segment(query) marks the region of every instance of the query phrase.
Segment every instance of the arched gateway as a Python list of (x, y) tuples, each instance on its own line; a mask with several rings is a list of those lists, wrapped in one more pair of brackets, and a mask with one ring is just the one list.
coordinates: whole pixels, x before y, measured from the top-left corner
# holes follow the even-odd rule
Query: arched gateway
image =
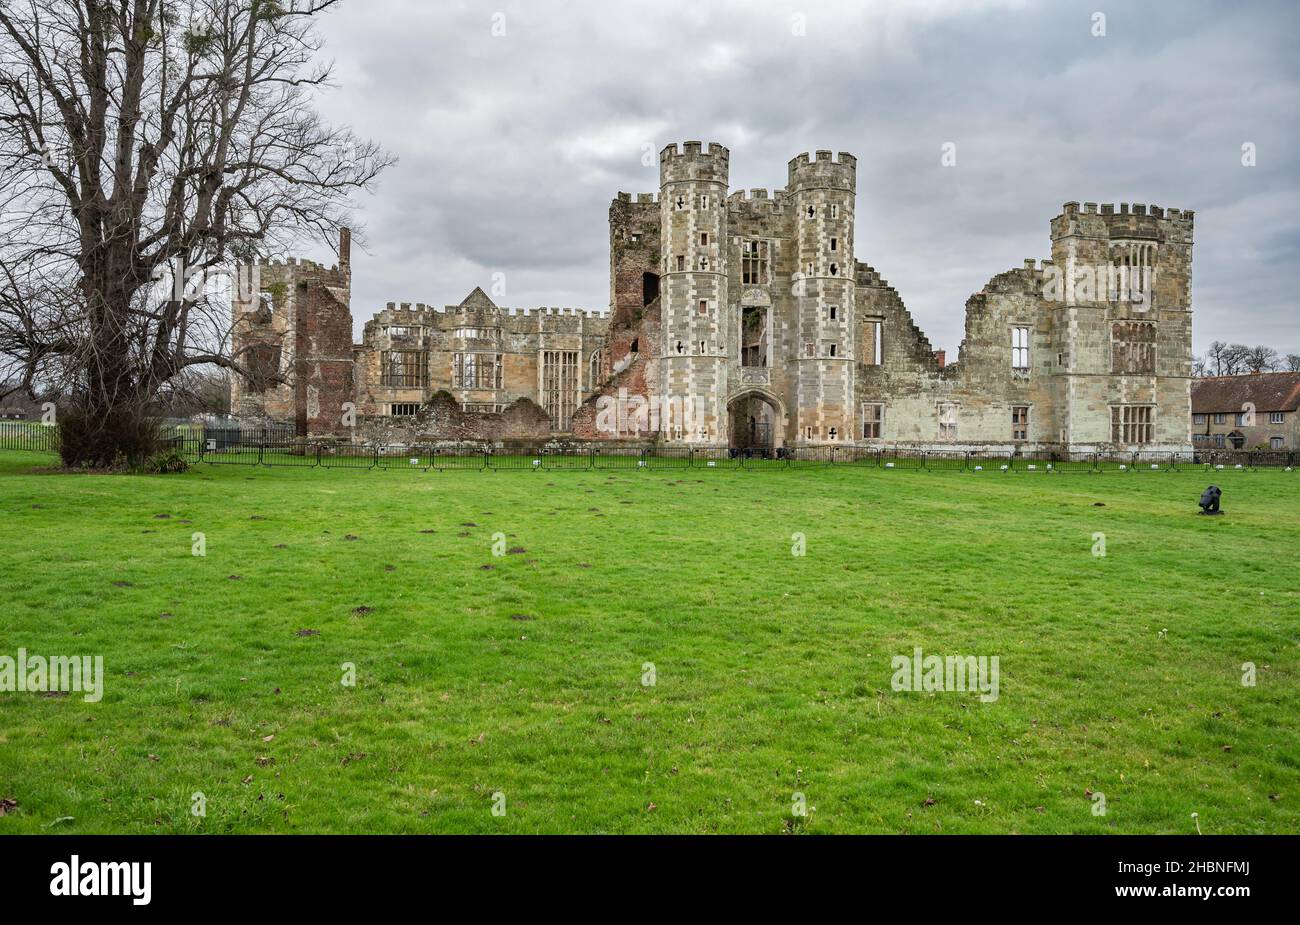
[(785, 409), (783, 403), (774, 395), (761, 389), (750, 389), (733, 396), (728, 402), (729, 444), (732, 449), (768, 452), (777, 450), (783, 446)]

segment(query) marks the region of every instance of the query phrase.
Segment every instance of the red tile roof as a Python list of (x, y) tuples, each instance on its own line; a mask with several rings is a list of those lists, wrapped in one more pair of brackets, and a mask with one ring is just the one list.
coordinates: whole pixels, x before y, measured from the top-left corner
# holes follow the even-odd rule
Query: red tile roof
[(1192, 409), (1194, 413), (1238, 413), (1250, 402), (1258, 412), (1293, 411), (1300, 409), (1300, 372), (1281, 372), (1194, 379), (1192, 385)]

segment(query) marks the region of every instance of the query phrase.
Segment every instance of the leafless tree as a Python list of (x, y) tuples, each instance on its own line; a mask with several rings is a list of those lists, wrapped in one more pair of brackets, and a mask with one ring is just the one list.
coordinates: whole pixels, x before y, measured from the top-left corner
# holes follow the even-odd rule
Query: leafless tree
[(1291, 353), (1285, 357), (1284, 363), (1286, 371), (1296, 372), (1300, 372), (1300, 354)]
[(312, 107), (312, 96), (330, 81), (329, 67), (318, 62), (317, 16), (341, 0), (0, 0), (0, 380), (17, 382), (25, 392), (54, 385), (68, 398), (58, 411), (66, 463), (101, 465), (137, 458), (152, 447), (146, 409), (165, 386), (195, 367), (222, 367), (238, 375), (249, 372), (229, 348), (230, 318), (220, 279), (224, 267), (287, 249), (307, 235), (332, 244), (347, 221), (351, 193), (368, 188), (392, 159), (375, 145), (323, 121)]
[(1256, 373), (1276, 371), (1279, 367), (1280, 357), (1277, 351), (1273, 348), (1265, 346), (1255, 346), (1247, 349), (1244, 354), (1243, 361), (1246, 371)]

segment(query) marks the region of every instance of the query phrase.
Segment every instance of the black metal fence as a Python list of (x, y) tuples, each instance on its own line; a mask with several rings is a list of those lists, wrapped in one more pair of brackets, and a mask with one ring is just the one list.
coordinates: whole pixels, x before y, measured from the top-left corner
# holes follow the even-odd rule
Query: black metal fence
[[(1005, 473), (1036, 472), (1057, 474), (1197, 470), (1297, 470), (1300, 453), (1282, 450), (1111, 453), (924, 450), (908, 447), (800, 447), (771, 450), (730, 448), (723, 446), (634, 446), (614, 444), (516, 444), (503, 447), (485, 443), (368, 445), (296, 438), (290, 430), (253, 430), (183, 424), (162, 429), (162, 444), (191, 461), (210, 464), (300, 468), (432, 471), (473, 470), (509, 471), (738, 469), (763, 470), (834, 467)], [(57, 453), (58, 428), (25, 422), (0, 422), (0, 449)]]

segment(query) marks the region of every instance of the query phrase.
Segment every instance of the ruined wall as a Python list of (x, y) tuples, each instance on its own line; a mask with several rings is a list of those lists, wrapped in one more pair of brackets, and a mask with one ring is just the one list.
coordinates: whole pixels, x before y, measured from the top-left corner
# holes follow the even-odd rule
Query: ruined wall
[[(365, 324), (363, 343), (355, 348), (358, 410), (365, 415), (389, 415), (395, 405), (425, 405), (438, 391), (448, 392), (460, 405), (484, 410), (464, 413), (498, 413), (523, 398), (540, 405), (543, 399), (543, 352), (566, 351), (576, 355), (576, 375), (569, 404), (575, 409), (592, 391), (592, 359), (600, 369), (600, 353), (606, 346), (610, 318), (603, 314), (565, 308), (526, 310), (497, 307), (481, 289), (476, 289), (459, 304), (438, 309), (421, 303), (391, 303)], [(470, 382), (456, 381), (456, 355), (475, 357), (475, 363), (500, 373)], [(419, 375), (410, 376), (411, 365), (403, 367), (401, 375), (394, 375), (390, 364), (394, 353), (409, 354)]]
[[(619, 194), (610, 204), (610, 314), (554, 309), (501, 309), (480, 289), (444, 309), (391, 303), (366, 324), (362, 345), (351, 345), (346, 240), (338, 269), (300, 262), (266, 265), (256, 295), (236, 305), (236, 350), (265, 375), (233, 385), (232, 404), (239, 414), (295, 421), (300, 432), (329, 432), (349, 393), (364, 416), (388, 416), (426, 406), (442, 392), (457, 406), (457, 418), (432, 416), (457, 433), (534, 435), (539, 424), (521, 400), (550, 410), (552, 432), (565, 430), (584, 439), (641, 439), (694, 443), (742, 442), (761, 424), (773, 446), (855, 442), (959, 447), (1114, 449), (1138, 439), (1149, 449), (1190, 449), (1191, 271), (1193, 213), (1143, 206), (1066, 203), (1051, 223), (1051, 258), (997, 274), (965, 302), (965, 334), (955, 363), (944, 366), (894, 288), (855, 255), (856, 158), (821, 150), (790, 160), (786, 189), (728, 193), (729, 153), (722, 145), (690, 142), (661, 150), (659, 194)], [(457, 380), (457, 355), (500, 372), (470, 384)], [(576, 357), (576, 370), (559, 390), (543, 359)], [(396, 381), (390, 377), (394, 357), (419, 357)], [(1118, 447), (1113, 422), (1133, 416), (1139, 429), (1121, 428)]]
[(352, 331), (350, 308), (350, 231), (343, 229), (340, 236), (340, 264), (328, 268), (306, 260), (272, 261), (238, 269), (232, 303), (232, 352), (236, 361), (250, 370), (251, 376), (231, 376), (231, 410), (248, 421), (293, 422), (297, 433), (303, 436), (332, 435), (344, 433), (343, 406), (354, 399)]

